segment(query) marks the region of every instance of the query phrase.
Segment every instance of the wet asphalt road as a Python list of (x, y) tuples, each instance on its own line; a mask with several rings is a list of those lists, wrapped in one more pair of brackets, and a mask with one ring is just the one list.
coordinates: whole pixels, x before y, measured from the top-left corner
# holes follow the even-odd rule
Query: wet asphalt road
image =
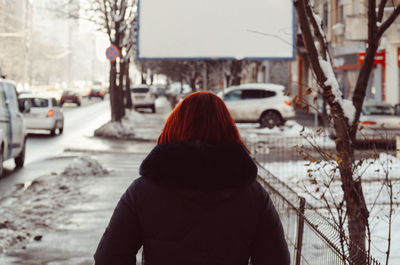
[[(86, 140), (93, 135), (93, 131), (100, 126), (110, 120), (110, 104), (108, 100), (93, 99), (91, 100), (85, 99), (81, 107), (77, 107), (74, 105), (66, 105), (63, 107), (64, 117), (64, 131), (62, 135), (51, 136), (48, 131), (28, 131), (28, 136), (26, 150), (26, 158), (24, 167), (20, 169), (16, 169), (13, 159), (8, 160), (4, 162), (4, 175), (0, 180), (0, 198), (8, 193), (16, 183), (22, 183), (31, 181), (35, 178), (43, 174), (47, 174), (52, 171), (57, 172), (64, 166), (66, 158), (54, 159), (63, 153), (65, 148), (72, 144), (79, 145), (83, 148), (92, 143)], [(49, 159), (53, 159), (51, 164), (45, 161)]]

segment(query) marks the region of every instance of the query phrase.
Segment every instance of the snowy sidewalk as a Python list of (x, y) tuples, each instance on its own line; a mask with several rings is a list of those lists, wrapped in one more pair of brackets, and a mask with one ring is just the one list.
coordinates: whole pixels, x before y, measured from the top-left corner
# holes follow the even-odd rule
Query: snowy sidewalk
[[(171, 109), (165, 100), (161, 99), (158, 106), (159, 112), (155, 114), (131, 112), (122, 124), (122, 132), (127, 136), (122, 139), (113, 139), (113, 137), (91, 137), (79, 139), (69, 144), (64, 151), (66, 167), (58, 172), (50, 172), (46, 175), (40, 176), (30, 183), (20, 184), (14, 191), (10, 191), (10, 196), (0, 201), (0, 264), (5, 265), (19, 264), (40, 265), (83, 265), (94, 264), (93, 255), (106, 226), (119, 199), (132, 181), (139, 177), (138, 170), (140, 163), (156, 144), (156, 140)], [(46, 161), (46, 167), (52, 168), (51, 164), (56, 160), (51, 159)], [(117, 127), (108, 126), (109, 131), (115, 129)]]
[[(8, 236), (9, 239), (14, 241), (8, 251), (0, 256), (0, 265), (19, 264), (39, 265), (72, 264), (80, 265), (93, 264), (93, 254), (115, 207), (117, 202), (130, 183), (138, 177), (138, 168), (146, 153), (115, 156), (114, 154), (98, 154), (91, 160), (93, 171), (85, 172), (90, 166), (77, 164), (82, 158), (76, 160), (70, 164), (69, 172), (70, 176), (60, 174), (45, 176), (34, 182), (18, 198), (17, 194), (7, 205), (14, 208), (16, 218), (25, 218), (24, 222), (17, 220), (0, 221), (3, 226), (0, 230), (0, 241), (3, 245), (8, 242), (1, 241), (1, 237)], [(27, 199), (22, 205), (13, 203)], [(99, 167), (109, 170), (110, 172), (99, 170)], [(9, 217), (12, 217), (12, 213), (8, 212)], [(4, 203), (1, 210), (5, 210)], [(101, 165), (96, 164), (97, 160)]]

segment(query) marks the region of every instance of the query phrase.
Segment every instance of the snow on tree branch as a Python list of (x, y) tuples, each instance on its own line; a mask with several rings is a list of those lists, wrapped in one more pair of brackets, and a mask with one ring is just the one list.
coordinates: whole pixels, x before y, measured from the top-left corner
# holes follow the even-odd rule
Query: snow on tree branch
[(324, 57), (319, 56), (318, 59), (319, 64), (326, 79), (324, 85), (331, 88), (332, 94), (334, 98), (333, 102), (337, 102), (342, 108), (344, 116), (348, 119), (349, 126), (353, 124), (356, 111), (354, 106), (350, 100), (343, 99), (343, 95), (340, 89), (339, 90), (339, 85), (333, 70), (332, 63), (328, 52), (327, 45), (326, 36), (322, 28), (322, 21), (319, 15), (315, 13), (312, 7), (309, 7), (309, 11), (312, 16), (310, 19), (313, 19), (312, 23), (314, 30), (314, 34), (320, 38), (321, 46), (322, 46), (320, 51)]
[(356, 110), (351, 100), (343, 99), (343, 95), (339, 88), (339, 85), (335, 75), (334, 74), (333, 68), (329, 58), (328, 61), (325, 60), (321, 57), (319, 57), (319, 62), (323, 72), (326, 78), (324, 85), (328, 87), (328, 86), (331, 87), (332, 94), (334, 98), (333, 102), (336, 102), (342, 107), (344, 116), (347, 117), (349, 125), (351, 125), (354, 121), (355, 114)]

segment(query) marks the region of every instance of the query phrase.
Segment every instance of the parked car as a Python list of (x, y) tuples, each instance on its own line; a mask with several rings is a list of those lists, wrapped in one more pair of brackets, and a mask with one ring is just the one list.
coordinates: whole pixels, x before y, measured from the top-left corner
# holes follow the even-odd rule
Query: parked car
[(25, 112), (29, 112), (29, 105), (25, 104), (19, 105), (18, 103), (15, 83), (0, 77), (0, 148), (0, 178), (3, 174), (3, 161), (14, 158), (16, 167), (20, 167), (24, 166), (26, 142), (26, 134), (23, 113)]
[(74, 103), (78, 106), (81, 106), (81, 96), (77, 92), (70, 90), (64, 90), (62, 94), (60, 100), (60, 104), (61, 108), (65, 103)]
[(92, 97), (97, 97), (102, 99), (103, 101), (104, 97), (104, 93), (105, 94), (102, 88), (97, 86), (94, 87), (90, 89), (92, 90), (90, 90), (88, 95), (89, 99), (94, 98)]
[(55, 135), (57, 129), (59, 134), (63, 134), (64, 124), (64, 116), (62, 111), (58, 104), (56, 99), (52, 97), (40, 95), (20, 95), (19, 100), (20, 104), (30, 104), (30, 112), (24, 114), (26, 129), (41, 130), (50, 130), (51, 135)]
[(360, 121), (359, 130), (357, 130), (356, 139), (357, 142), (394, 142), (396, 137), (396, 136), (400, 136), (400, 115), (399, 106), (393, 107), (391, 104), (383, 102), (376, 102), (366, 101), (363, 105), (362, 111), (360, 117)]
[(151, 92), (150, 86), (146, 85), (138, 85), (136, 86), (131, 87), (131, 93), (132, 97), (133, 105), (135, 109), (142, 108), (150, 108), (154, 114), (156, 112), (155, 105), (156, 96)]
[(238, 86), (233, 86), (226, 89), (218, 94), (225, 102), (235, 122), (256, 122), (260, 123), (260, 127), (264, 127), (273, 128), (273, 127), (283, 125), (287, 119), (291, 119), (295, 117), (295, 112), (290, 100), (290, 98), (284, 95), (284, 86), (275, 84), (265, 83), (261, 84), (246, 84)]

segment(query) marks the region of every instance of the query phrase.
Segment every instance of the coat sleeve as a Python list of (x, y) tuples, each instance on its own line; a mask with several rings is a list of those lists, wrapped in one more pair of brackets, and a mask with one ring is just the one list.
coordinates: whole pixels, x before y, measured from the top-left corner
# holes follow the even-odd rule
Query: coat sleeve
[(141, 246), (143, 241), (136, 209), (135, 204), (136, 203), (135, 196), (135, 192), (136, 186), (134, 182), (121, 198), (116, 207), (109, 223), (101, 239), (94, 256), (95, 261), (95, 265), (132, 265), (136, 264), (136, 255)]
[(283, 228), (278, 214), (268, 194), (261, 186), (263, 194), (263, 203), (260, 211), (261, 211), (260, 219), (254, 242), (251, 253), (251, 259), (252, 265), (290, 265), (290, 255), (284, 234)]

